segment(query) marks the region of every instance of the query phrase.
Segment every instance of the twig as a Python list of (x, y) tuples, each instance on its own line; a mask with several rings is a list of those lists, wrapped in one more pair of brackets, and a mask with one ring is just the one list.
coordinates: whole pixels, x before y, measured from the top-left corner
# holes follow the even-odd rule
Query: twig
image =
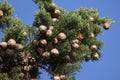
[(55, 75), (55, 73), (42, 65), (39, 65), (39, 67), (43, 68), (45, 70), (50, 73), (50, 74)]

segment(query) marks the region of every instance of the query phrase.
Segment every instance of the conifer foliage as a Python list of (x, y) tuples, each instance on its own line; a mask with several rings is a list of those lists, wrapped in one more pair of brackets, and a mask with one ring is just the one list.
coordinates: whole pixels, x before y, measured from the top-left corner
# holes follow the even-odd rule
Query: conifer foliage
[(51, 79), (54, 80), (75, 80), (74, 73), (80, 70), (80, 66), (83, 62), (91, 60), (92, 61), (98, 60), (101, 56), (100, 49), (102, 48), (103, 44), (103, 43), (96, 37), (102, 33), (102, 27), (106, 30), (108, 30), (112, 21), (108, 18), (107, 17), (101, 18), (100, 17), (98, 13), (95, 9), (82, 8), (72, 11), (68, 12), (63, 9), (58, 7), (52, 0), (33, 0), (39, 7), (39, 11), (36, 12), (34, 21), (32, 25), (25, 26), (21, 20), (13, 15), (14, 10), (10, 4), (5, 0), (4, 2), (0, 2), (0, 29), (4, 34), (0, 43), (0, 79), (5, 80), (31, 80), (36, 79), (38, 74), (39, 74), (38, 69), (43, 69), (51, 75)]

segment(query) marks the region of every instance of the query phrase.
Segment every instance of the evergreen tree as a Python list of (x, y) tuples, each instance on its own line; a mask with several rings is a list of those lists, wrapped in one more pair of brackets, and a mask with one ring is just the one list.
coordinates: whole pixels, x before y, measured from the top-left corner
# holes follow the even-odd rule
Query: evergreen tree
[(41, 69), (45, 69), (51, 76), (51, 80), (75, 80), (74, 73), (80, 70), (80, 67), (83, 62), (91, 60), (93, 61), (98, 60), (101, 56), (100, 48), (101, 49), (103, 45), (103, 43), (96, 37), (102, 33), (102, 25), (105, 30), (107, 30), (110, 28), (110, 24), (114, 22), (113, 21), (106, 17), (102, 18), (101, 19), (96, 9), (81, 8), (73, 11), (68, 12), (63, 9), (58, 7), (53, 1), (54, 0), (33, 0), (39, 7), (39, 12), (38, 10), (35, 14), (35, 19), (33, 23), (33, 25), (29, 25), (25, 26), (21, 20), (13, 15), (14, 10), (10, 4), (5, 0), (6, 1), (0, 2), (0, 29), (4, 34), (0, 43), (0, 79), (3, 80), (32, 80), (36, 79), (38, 74), (39, 74), (38, 70), (38, 66)]

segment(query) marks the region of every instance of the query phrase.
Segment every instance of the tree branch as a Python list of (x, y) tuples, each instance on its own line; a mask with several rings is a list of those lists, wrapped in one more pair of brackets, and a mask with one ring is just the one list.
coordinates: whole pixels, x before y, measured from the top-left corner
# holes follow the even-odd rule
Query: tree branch
[(49, 73), (53, 75), (55, 75), (55, 73), (44, 66), (40, 64), (38, 66), (42, 68), (48, 72)]

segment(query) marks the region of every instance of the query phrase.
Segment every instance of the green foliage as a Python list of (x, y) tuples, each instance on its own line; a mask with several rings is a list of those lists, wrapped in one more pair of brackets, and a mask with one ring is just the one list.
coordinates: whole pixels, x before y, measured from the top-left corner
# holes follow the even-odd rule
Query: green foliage
[(46, 11), (44, 8), (42, 9), (38, 12), (37, 12), (35, 16), (35, 20), (33, 24), (34, 26), (39, 27), (40, 24), (44, 24), (44, 25), (48, 26), (52, 23), (51, 19), (52, 20), (49, 13), (47, 12)]
[[(9, 73), (9, 78), (10, 76), (11, 80), (18, 80), (20, 78), (20, 74), (21, 70), (19, 67), (14, 67)], [(21, 76), (21, 78), (22, 78), (22, 77)]]
[(4, 11), (3, 12), (3, 15), (5, 15), (1, 17), (0, 22), (0, 28), (6, 29), (4, 28), (8, 26), (5, 26), (9, 23), (8, 22), (10, 19), (14, 11), (14, 10), (10, 4), (5, 0), (4, 2), (0, 2), (0, 10)]
[[(32, 26), (30, 25), (29, 25), (25, 27), (21, 20), (20, 20), (16, 17), (12, 16), (13, 12), (13, 8), (11, 6), (7, 1), (1, 2), (0, 3), (0, 10), (4, 11), (4, 15), (0, 18), (0, 28), (6, 26), (2, 40), (4, 43), (3, 48), (2, 45), (3, 43), (0, 44), (0, 54), (3, 55), (1, 54), (7, 55), (7, 50), (12, 53), (12, 50), (16, 48), (10, 46), (5, 44), (9, 39), (13, 38), (16, 42), (25, 46), (24, 49), (16, 51), (11, 57), (0, 56), (1, 57), (1, 61), (3, 60), (3, 65), (4, 63), (5, 67), (9, 65), (12, 69), (7, 67), (7, 72), (2, 66), (0, 74), (0, 79), (5, 80), (21, 80), (23, 79), (28, 80), (36, 77), (38, 69), (36, 68), (41, 67), (39, 68), (44, 69), (52, 75), (50, 76), (61, 75), (65, 75), (67, 80), (75, 80), (74, 74), (78, 71), (80, 71), (81, 65), (84, 61), (90, 61), (97, 60), (101, 57), (101, 53), (100, 51), (103, 46), (103, 42), (98, 39), (98, 34), (99, 36), (102, 32), (102, 26), (106, 27), (105, 26), (104, 23), (108, 23), (110, 24), (114, 22), (107, 17), (101, 18), (100, 17), (97, 10), (93, 9), (84, 8), (80, 8), (74, 11), (67, 12), (63, 9), (59, 8), (54, 4), (53, 3), (51, 8), (51, 6), (52, 0), (32, 0), (39, 6), (40, 10), (36, 12), (35, 17), (35, 19)], [(39, 26), (41, 26), (42, 24), (42, 30), (40, 30)], [(53, 21), (53, 18), (58, 19), (55, 21)], [(22, 72), (24, 76), (19, 75)], [(53, 29), (49, 29), (51, 25)], [(60, 33), (64, 33), (62, 34), (60, 36)], [(9, 64), (11, 62), (14, 64)], [(109, 29), (109, 24), (108, 27), (107, 29)], [(22, 33), (27, 32), (24, 34)]]
[(12, 7), (7, 1), (8, 0), (3, 1), (5, 2), (0, 2), (0, 10), (1, 10), (4, 12), (4, 16), (12, 16), (13, 12), (14, 11)]
[(70, 45), (69, 41), (65, 41), (67, 42), (63, 42), (59, 44), (59, 48), (57, 45), (57, 47), (59, 50), (61, 54), (61, 56), (67, 55), (71, 50), (71, 43)]
[(33, 0), (37, 5), (38, 3), (39, 8), (42, 8), (40, 6), (44, 4), (42, 3), (47, 3), (45, 2), (50, 3), (54, 0)]
[(24, 35), (23, 37), (23, 32), (25, 31), (23, 23), (17, 18), (11, 18), (13, 19), (9, 20), (9, 23), (8, 28), (5, 29), (5, 33), (3, 37), (3, 41), (7, 41), (12, 38), (13, 39), (15, 39), (17, 41), (15, 42), (22, 43), (22, 45), (25, 39)]
[(42, 1), (42, 2), (46, 2), (44, 1), (48, 2), (52, 2), (52, 0), (32, 0), (36, 3), (38, 3)]
[(81, 20), (82, 19), (75, 14), (76, 13), (71, 12), (70, 13), (66, 13), (62, 14), (59, 18), (59, 20), (55, 25), (54, 35), (55, 34), (59, 34), (57, 33), (62, 32), (66, 33), (66, 34), (69, 38), (67, 39), (75, 39), (76, 38), (79, 31), (79, 24)]
[(0, 73), (0, 79), (5, 80), (9, 80), (9, 78), (7, 74), (8, 73), (2, 73), (4, 74)]
[[(100, 58), (101, 53), (100, 52), (101, 47), (102, 49), (103, 44), (102, 42), (98, 40), (97, 36), (102, 33), (102, 27), (105, 22), (113, 23), (112, 22), (109, 18), (100, 18), (100, 17), (97, 10), (93, 9), (83, 8), (78, 9), (74, 11), (67, 12), (61, 9), (61, 14), (58, 18), (58, 21), (52, 24), (50, 23), (48, 25), (48, 22), (52, 22), (50, 20), (51, 20), (50, 17), (52, 18), (52, 16), (50, 14), (53, 14), (54, 10), (51, 12), (49, 8), (49, 2), (45, 1), (43, 1), (42, 7), (42, 10), (39, 12), (41, 12), (41, 14), (44, 7), (44, 12), (40, 17), (40, 15), (36, 15), (35, 22), (33, 23), (42, 22), (36, 26), (42, 25), (46, 25), (47, 27), (51, 25), (55, 26), (54, 27), (53, 34), (50, 38), (48, 37), (44, 37), (47, 40), (50, 45), (50, 47), (48, 44), (47, 48), (47, 50), (45, 46), (45, 50), (49, 51), (53, 48), (57, 48), (59, 51), (60, 55), (56, 57), (53, 57), (47, 60), (43, 60), (43, 62), (41, 63), (47, 62), (43, 65), (49, 65), (50, 68), (49, 69), (53, 71), (56, 75), (64, 74), (68, 76), (69, 76), (77, 71), (79, 71), (81, 63), (84, 61), (94, 60), (93, 59), (93, 54), (98, 53), (98, 54)], [(80, 41), (79, 45), (80, 47), (76, 49), (72, 47), (72, 41), (79, 38), (78, 37), (79, 33), (82, 33), (84, 38), (79, 40)], [(68, 37), (64, 40), (58, 41), (58, 43), (56, 44), (54, 44), (54, 38), (57, 38), (60, 32), (63, 32)], [(97, 46), (97, 50), (96, 51), (92, 51), (91, 49), (91, 45), (95, 45)], [(43, 38), (43, 37), (46, 34), (38, 34), (39, 38), (39, 39), (37, 38), (38, 41)], [(91, 38), (91, 33), (95, 34), (93, 38)], [(43, 14), (46, 16), (46, 19), (44, 20), (42, 20), (44, 16), (43, 15)], [(92, 21), (90, 21), (91, 16), (94, 20)], [(46, 15), (47, 12), (49, 15)], [(72, 79), (74, 80), (74, 78), (70, 78)], [(48, 17), (48, 16), (49, 16), (49, 20)], [(44, 22), (41, 21), (46, 21)], [(74, 52), (74, 57), (73, 55)], [(66, 58), (67, 55), (67, 60)], [(40, 21), (38, 21), (39, 19)], [(39, 33), (39, 31), (37, 32)]]
[(20, 80), (18, 79), (23, 80), (21, 76), (20, 75), (21, 70), (20, 69), (19, 67), (13, 67), (13, 69), (8, 73), (0, 73), (0, 79), (3, 80)]
[(28, 38), (28, 42), (34, 39), (35, 35), (37, 31), (34, 27), (32, 27), (29, 25), (27, 25), (27, 27), (25, 29), (27, 33)]

